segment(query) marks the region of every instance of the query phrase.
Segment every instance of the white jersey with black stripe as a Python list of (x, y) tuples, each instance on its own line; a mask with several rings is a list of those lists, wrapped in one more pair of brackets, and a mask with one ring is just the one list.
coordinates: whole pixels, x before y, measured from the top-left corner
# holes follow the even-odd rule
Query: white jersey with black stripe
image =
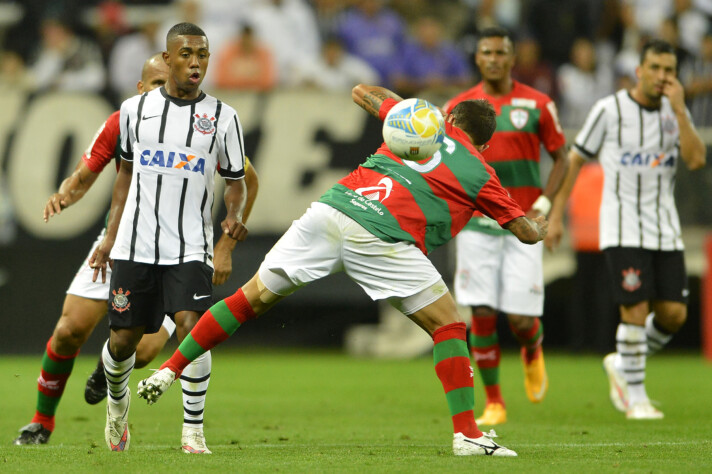
[(120, 108), (120, 142), (122, 159), (133, 162), (132, 182), (110, 258), (162, 265), (171, 265), (191, 261), (202, 261), (212, 266), (213, 244), (213, 230), (211, 212), (214, 199), (213, 188), (215, 170), (226, 179), (244, 179), (244, 146), (242, 128), (235, 109), (204, 93), (194, 100), (183, 100), (172, 97), (162, 88), (127, 99)]
[(675, 175), (680, 153), (678, 124), (668, 99), (663, 96), (661, 106), (655, 109), (643, 107), (633, 99), (628, 91), (622, 90), (598, 101), (591, 110), (573, 145), (575, 150), (583, 157), (590, 158), (597, 156), (604, 170), (604, 187), (600, 212), (600, 248), (617, 247), (631, 247), (666, 251), (683, 249), (679, 219), (674, 200)]

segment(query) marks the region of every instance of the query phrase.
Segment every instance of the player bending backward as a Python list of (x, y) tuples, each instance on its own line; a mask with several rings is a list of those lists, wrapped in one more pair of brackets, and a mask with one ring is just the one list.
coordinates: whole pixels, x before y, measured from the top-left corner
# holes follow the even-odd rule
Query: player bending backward
[[(211, 307), (160, 371), (139, 383), (138, 394), (152, 404), (166, 391), (189, 363), (227, 338), (242, 324), (264, 313), (280, 300), (304, 285), (342, 270), (374, 300), (386, 299), (433, 337), (435, 370), (444, 388), (454, 427), (453, 450), (456, 455), (517, 456), (514, 451), (498, 445), (478, 429), (474, 416), (473, 372), (468, 355), (465, 324), (460, 322), (455, 303), (440, 275), (426, 256), (428, 252), (450, 240), (465, 224), (475, 210), (481, 210), (526, 243), (533, 244), (544, 238), (548, 224), (543, 216), (529, 219), (501, 185), (492, 168), (485, 163), (480, 152), (495, 130), (495, 113), (488, 101), (462, 101), (446, 119), (444, 144), (427, 162), (405, 161), (393, 154), (385, 143), (359, 167), (332, 187), (295, 222), (266, 256), (257, 273), (234, 294)], [(352, 91), (354, 102), (382, 121), (390, 109), (402, 99), (390, 91), (381, 87), (358, 85)]]
[[(35, 414), (30, 423), (20, 429), (20, 434), (14, 441), (14, 445), (46, 444), (54, 430), (56, 411), (80, 348), (89, 337), (100, 320), (105, 316), (110, 292), (108, 282), (92, 281), (93, 270), (88, 265), (88, 260), (106, 231), (102, 230), (74, 278), (67, 291), (61, 316), (47, 344), (38, 381), (38, 394)], [(102, 125), (71, 175), (63, 181), (58, 191), (50, 196), (46, 204), (43, 217), (46, 222), (56, 214), (79, 201), (91, 187), (104, 168), (117, 156), (116, 149), (119, 133), (119, 112), (115, 111)], [(155, 358), (175, 330), (175, 322), (166, 315), (159, 333), (145, 335), (137, 347), (136, 367), (144, 367)], [(159, 53), (146, 60), (137, 89), (139, 94), (150, 91), (165, 84), (168, 73), (168, 68)], [(235, 240), (223, 235), (215, 246), (213, 283), (219, 285), (226, 281), (232, 270), (231, 252), (235, 245)], [(194, 405), (186, 406), (187, 402), (204, 404), (205, 394), (191, 397), (191, 392), (202, 392), (189, 385), (190, 373), (184, 373), (181, 383), (185, 385), (183, 398), (184, 414), (184, 424), (194, 427), (202, 422), (202, 413), (195, 414)], [(89, 404), (96, 404), (106, 397), (107, 391), (103, 365), (100, 359), (96, 369), (86, 382), (85, 399)], [(257, 194), (258, 176), (246, 159), (246, 183), (248, 190), (247, 202), (244, 216), (248, 217)], [(184, 449), (189, 449), (188, 443), (183, 443)], [(112, 274), (109, 267), (106, 275)]]

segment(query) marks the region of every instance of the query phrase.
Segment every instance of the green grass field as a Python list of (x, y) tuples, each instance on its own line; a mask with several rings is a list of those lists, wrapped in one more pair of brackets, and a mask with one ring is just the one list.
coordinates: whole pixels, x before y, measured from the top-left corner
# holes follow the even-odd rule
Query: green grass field
[[(135, 395), (135, 384), (149, 373), (145, 368), (132, 375), (131, 447), (128, 453), (110, 453), (104, 444), (105, 405), (89, 406), (83, 400), (84, 381), (95, 365), (95, 356), (80, 356), (57, 414), (57, 427), (48, 446), (17, 447), (10, 445), (19, 427), (29, 422), (34, 410), (40, 357), (0, 357), (2, 416), (0, 420), (0, 472), (232, 472), (598, 472), (712, 472), (712, 366), (697, 355), (659, 355), (649, 361), (648, 388), (651, 398), (659, 401), (666, 416), (662, 421), (628, 421), (613, 409), (607, 397), (607, 382), (598, 357), (547, 353), (550, 388), (546, 400), (537, 406), (529, 403), (524, 393), (519, 359), (513, 354), (505, 354), (502, 365), (503, 391), (507, 401), (509, 422), (497, 428), (501, 443), (519, 452), (519, 458), (456, 458), (451, 451), (451, 423), (442, 389), (428, 357), (404, 362), (356, 359), (334, 352), (217, 351), (213, 359), (213, 375), (208, 396), (205, 432), (213, 456), (184, 455), (179, 449), (182, 414), (179, 386), (174, 386), (157, 405), (149, 406)], [(483, 399), (481, 384), (476, 380), (477, 415), (481, 411)]]

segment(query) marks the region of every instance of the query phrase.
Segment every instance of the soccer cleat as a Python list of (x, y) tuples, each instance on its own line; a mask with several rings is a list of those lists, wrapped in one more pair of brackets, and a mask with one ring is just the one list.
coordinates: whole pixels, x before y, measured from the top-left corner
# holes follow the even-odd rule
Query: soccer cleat
[(621, 372), (615, 366), (616, 353), (610, 353), (603, 358), (603, 366), (608, 376), (610, 388), (609, 395), (611, 402), (618, 411), (626, 412), (628, 407), (628, 401), (627, 384)]
[(175, 380), (175, 373), (168, 368), (164, 368), (155, 372), (149, 377), (139, 382), (137, 392), (139, 396), (146, 399), (148, 404), (150, 405), (156, 402), (164, 392), (168, 390)]
[(626, 411), (626, 419), (643, 420), (663, 419), (664, 415), (661, 411), (654, 407), (649, 400), (642, 401), (632, 404)]
[(86, 403), (93, 405), (102, 401), (107, 395), (107, 384), (102, 360), (100, 357), (97, 366), (89, 377), (86, 382), (84, 394)]
[(548, 388), (548, 379), (545, 367), (543, 352), (541, 347), (538, 348), (533, 359), (528, 364), (526, 358), (526, 350), (523, 346), (521, 350), (521, 356), (524, 367), (525, 378), (524, 383), (527, 396), (532, 403), (540, 403), (544, 398)]
[(516, 457), (517, 453), (514, 451), (499, 445), (490, 439), (497, 436), (493, 429), (488, 433), (484, 433), (480, 438), (469, 438), (461, 433), (455, 433), (453, 441), (453, 451), (456, 456), (468, 456), (481, 455), (503, 457)]
[(501, 424), (507, 422), (506, 408), (500, 403), (487, 403), (485, 407), (484, 411), (481, 417), (476, 420), (477, 425), (487, 425), (491, 426)]
[(115, 417), (111, 415), (108, 402), (107, 404), (107, 415), (105, 431), (105, 440), (110, 450), (120, 452), (128, 450), (130, 442), (130, 435), (128, 425), (128, 416), (130, 405), (130, 393), (127, 391), (128, 402), (123, 414)]
[(183, 427), (181, 443), (182, 445), (182, 450), (184, 453), (201, 454), (213, 454), (207, 447), (203, 431), (201, 428)]
[(14, 445), (30, 445), (47, 444), (52, 433), (51, 431), (43, 427), (43, 425), (35, 422), (36, 423), (31, 423), (25, 426), (20, 429), (20, 434), (13, 442)]

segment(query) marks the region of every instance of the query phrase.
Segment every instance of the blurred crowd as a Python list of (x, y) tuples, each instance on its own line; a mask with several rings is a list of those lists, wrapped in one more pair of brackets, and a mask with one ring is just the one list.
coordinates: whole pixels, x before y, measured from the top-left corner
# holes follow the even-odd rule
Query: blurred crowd
[(660, 37), (674, 44), (678, 50), (679, 76), (684, 85), (696, 126), (712, 126), (712, 0), (173, 0), (28, 0), (16, 1), (0, 0), (1, 82), (13, 89), (34, 91), (57, 90), (96, 91), (118, 101), (133, 93), (144, 59), (165, 48), (165, 35), (169, 27), (180, 21), (194, 22), (205, 30), (210, 41), (212, 60), (205, 87), (265, 92), (279, 88), (305, 87), (344, 92), (359, 82), (382, 84), (406, 96), (427, 93), (446, 99), (478, 80), (474, 59), (478, 31), (493, 25), (502, 25), (514, 33), (517, 59), (513, 77), (550, 95), (558, 103), (564, 128), (579, 128), (594, 101), (634, 81), (640, 46), (650, 37)]

